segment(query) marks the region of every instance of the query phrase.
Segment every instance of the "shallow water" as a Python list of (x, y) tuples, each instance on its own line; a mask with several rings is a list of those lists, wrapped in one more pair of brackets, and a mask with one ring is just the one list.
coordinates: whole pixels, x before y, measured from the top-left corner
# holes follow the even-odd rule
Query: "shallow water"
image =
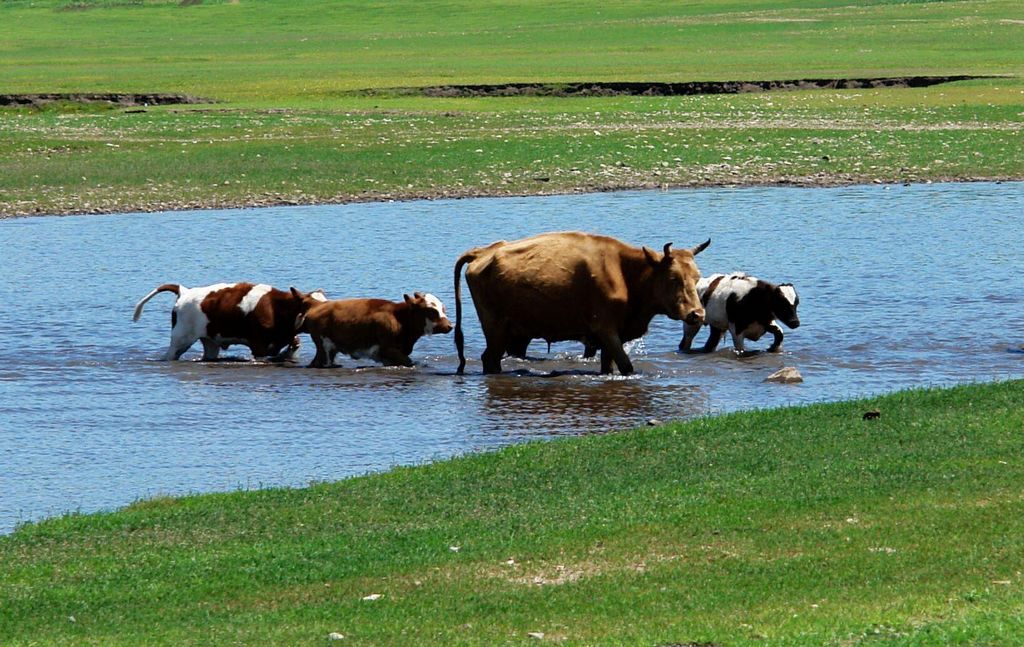
[[(528, 440), (603, 431), (717, 412), (847, 398), (911, 387), (1024, 376), (1024, 354), (1007, 352), (1024, 344), (1023, 183), (853, 187), (833, 189), (727, 189), (150, 214), (21, 219), (0, 222), (0, 533), (19, 523), (63, 512), (109, 509), (155, 495), (283, 485), (296, 486)], [(703, 273), (743, 270), (771, 281), (793, 281), (800, 293), (801, 328), (787, 332), (783, 354), (735, 359), (727, 340), (710, 356), (678, 356), (679, 324), (660, 317), (630, 351), (639, 374), (628, 378), (598, 376), (597, 360), (581, 360), (579, 344), (531, 345), (532, 362), (505, 360), (509, 376), (483, 377), (477, 359), (484, 346), (474, 310), (466, 303), (467, 376), (453, 376), (457, 364), (451, 335), (422, 339), (414, 353), (417, 369), (385, 369), (342, 358), (343, 368), (328, 370), (237, 362), (159, 362), (167, 345), (172, 294), (154, 297), (137, 324), (130, 321), (135, 301), (166, 281), (195, 286), (239, 279), (327, 290), (329, 297), (378, 296), (393, 299), (416, 290), (436, 293), (454, 314), (452, 267), (459, 253), (472, 246), (561, 228), (596, 231), (659, 249), (667, 240), (688, 247), (712, 237), (712, 246), (697, 258)], [(765, 384), (763, 378), (781, 366), (797, 366), (807, 380), (800, 385)], [(307, 339), (302, 352), (303, 365), (313, 354)], [(247, 350), (236, 346), (226, 354), (246, 358)]]

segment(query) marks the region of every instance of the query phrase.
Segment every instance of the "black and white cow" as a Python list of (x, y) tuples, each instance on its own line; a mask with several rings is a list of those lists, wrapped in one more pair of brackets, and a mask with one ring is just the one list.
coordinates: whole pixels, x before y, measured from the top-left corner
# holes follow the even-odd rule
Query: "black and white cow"
[[(795, 289), (791, 284), (773, 284), (742, 273), (715, 274), (702, 278), (697, 285), (697, 290), (705, 309), (704, 325), (711, 328), (709, 338), (700, 352), (709, 353), (717, 349), (724, 331), (730, 331), (736, 353), (745, 353), (744, 340), (758, 341), (766, 332), (772, 333), (775, 339), (767, 351), (776, 353), (780, 350), (784, 335), (776, 323), (776, 319), (792, 329), (799, 327), (800, 323), (797, 313), (799, 298)], [(683, 337), (679, 345), (680, 352), (691, 352), (692, 343), (701, 326), (685, 324)]]

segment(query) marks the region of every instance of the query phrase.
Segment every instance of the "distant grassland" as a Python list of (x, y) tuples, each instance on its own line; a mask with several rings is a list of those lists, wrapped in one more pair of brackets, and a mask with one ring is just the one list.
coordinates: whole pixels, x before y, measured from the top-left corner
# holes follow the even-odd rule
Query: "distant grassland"
[[(833, 647), (987, 645), (1017, 647), (1024, 635), (1024, 461), (1024, 383), (1019, 382), (900, 393), (869, 400), (735, 414), (605, 435), (537, 443), (313, 487), (156, 499), (113, 513), (73, 516), (27, 525), (0, 540), (0, 645), (327, 645), (331, 631), (346, 636), (335, 645), (685, 645)], [(861, 420), (871, 408), (881, 412), (878, 420)]]
[[(0, 83), (8, 92), (71, 91), (177, 91), (260, 105), (337, 105), (339, 92), (363, 88), (514, 81), (719, 80), (926, 74), (1017, 74), (1022, 71), (1024, 25), (1012, 21), (1024, 18), (1017, 0), (906, 3), (835, 0), (764, 2), (725, 0), (670, 3), (648, 0), (613, 3), (530, 0), (475, 2), (470, 1), (244, 0), (182, 6), (172, 2), (121, 3), (8, 0), (0, 3), (0, 19), (11, 28), (4, 39), (5, 60)], [(68, 6), (97, 6), (91, 10), (57, 11)]]
[[(145, 114), (61, 105), (42, 110), (0, 109), (0, 214), (84, 212), (447, 196), (521, 194), (638, 187), (767, 183), (821, 184), (1024, 177), (1024, 81), (1024, 17), (1015, 1), (915, 2), (687, 2), (386, 2), (250, 0), (200, 3), (32, 0), (0, 0), (0, 93), (85, 92), (180, 92), (217, 100), (211, 107), (149, 108)], [(432, 85), (516, 82), (747, 80), (931, 75), (1006, 75), (1010, 77), (913, 90), (846, 90), (715, 97), (505, 98), (470, 99), (358, 94), (358, 90)]]

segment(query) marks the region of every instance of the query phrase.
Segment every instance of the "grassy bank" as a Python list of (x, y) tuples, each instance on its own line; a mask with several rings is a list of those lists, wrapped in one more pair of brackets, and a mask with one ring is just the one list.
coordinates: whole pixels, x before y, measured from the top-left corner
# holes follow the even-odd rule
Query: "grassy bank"
[[(1024, 381), (999, 384), (903, 393), (863, 401), (722, 416), (655, 428), (525, 446), (299, 490), (274, 490), (146, 501), (116, 513), (63, 518), (23, 527), (0, 541), (0, 643), (5, 644), (326, 644), (331, 631), (345, 635), (343, 644), (579, 644), (864, 645), (1018, 644), (1024, 632), (1024, 556), (1019, 545), (1023, 530)], [(863, 421), (863, 411), (879, 409), (880, 420)]]
[[(132, 110), (61, 105), (41, 110), (0, 108), (0, 215), (115, 211), (448, 196), (527, 194), (639, 187), (789, 183), (800, 184), (1024, 178), (1021, 124), (1024, 101), (1022, 30), (1017, 3), (1009, 0), (861, 4), (855, 7), (833, 0), (760, 2), (718, 0), (680, 5), (640, 1), (617, 5), (523, 1), (511, 4), (395, 2), (379, 5), (321, 0), (295, 3), (273, 0), (201, 3), (2, 0), (0, 24), (14, 27), (1, 45), (0, 92), (182, 92), (218, 100), (213, 106)], [(734, 80), (895, 76), (917, 74), (1009, 75), (1014, 76), (918, 89), (818, 91), (729, 96), (675, 97), (433, 99), (392, 94), (360, 95), (357, 90), (453, 83)]]

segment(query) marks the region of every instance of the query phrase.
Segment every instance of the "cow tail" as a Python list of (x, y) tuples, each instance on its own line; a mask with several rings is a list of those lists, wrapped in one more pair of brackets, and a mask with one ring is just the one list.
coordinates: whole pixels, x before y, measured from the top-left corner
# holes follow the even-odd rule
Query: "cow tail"
[(137, 303), (134, 310), (133, 321), (138, 321), (142, 313), (144, 305), (152, 298), (159, 293), (164, 292), (172, 292), (176, 295), (180, 296), (181, 286), (178, 284), (172, 284), (168, 283), (160, 286), (152, 291)]
[(454, 332), (454, 339), (459, 360), (459, 365), (456, 374), (463, 375), (466, 362), (464, 352), (464, 338), (461, 326), (462, 316), (461, 289), (461, 275), (462, 267), (467, 263), (475, 260), (476, 256), (473, 252), (467, 252), (460, 257), (457, 262), (454, 269), (454, 287), (456, 311), (456, 322)]

